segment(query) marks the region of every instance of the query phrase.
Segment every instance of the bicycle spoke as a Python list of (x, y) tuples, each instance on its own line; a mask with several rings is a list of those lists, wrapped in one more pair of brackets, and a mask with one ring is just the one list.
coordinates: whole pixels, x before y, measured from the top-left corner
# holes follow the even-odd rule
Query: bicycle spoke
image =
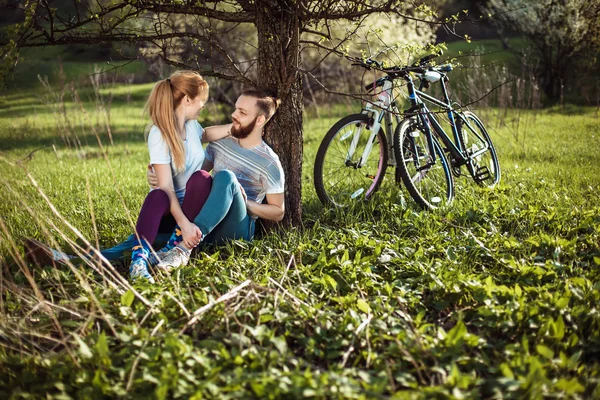
[[(406, 120), (397, 129), (395, 136), (394, 148), (396, 153), (397, 160), (402, 160), (397, 166), (407, 189), (416, 201), (425, 208), (437, 208), (451, 201), (453, 194), (451, 174), (445, 158), (439, 146), (435, 143), (436, 154), (434, 155), (429, 152), (430, 147), (425, 134), (415, 125)], [(404, 144), (400, 147), (398, 143)]]
[(500, 171), (497, 157), (490, 137), (482, 123), (474, 113), (468, 111), (463, 114), (464, 121), (462, 125), (461, 138), (470, 163), (469, 171), (476, 183), (485, 186), (492, 187), (500, 181)]
[(368, 197), (375, 190), (383, 176), (382, 172), (385, 168), (381, 165), (383, 157), (381, 153), (385, 148), (380, 137), (376, 136), (373, 141), (372, 148), (366, 160), (362, 160), (371, 132), (367, 127), (368, 117), (359, 114), (355, 119), (349, 116), (338, 123), (339, 129), (332, 128), (324, 140), (323, 148), (319, 152), (315, 170), (315, 183), (320, 199), (333, 203), (338, 206), (343, 206)]

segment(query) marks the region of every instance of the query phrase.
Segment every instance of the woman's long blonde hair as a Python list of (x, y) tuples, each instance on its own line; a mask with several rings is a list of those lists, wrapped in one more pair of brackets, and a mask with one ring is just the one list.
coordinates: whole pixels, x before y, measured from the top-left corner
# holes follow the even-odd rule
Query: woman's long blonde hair
[(179, 105), (186, 94), (192, 101), (199, 95), (204, 103), (208, 99), (209, 85), (199, 73), (192, 71), (177, 71), (170, 76), (170, 78), (159, 81), (154, 87), (146, 104), (146, 108), (152, 121), (160, 130), (162, 136), (170, 149), (171, 155), (176, 171), (182, 171), (185, 167), (185, 151), (183, 141), (177, 131), (177, 126), (175, 116), (175, 110)]

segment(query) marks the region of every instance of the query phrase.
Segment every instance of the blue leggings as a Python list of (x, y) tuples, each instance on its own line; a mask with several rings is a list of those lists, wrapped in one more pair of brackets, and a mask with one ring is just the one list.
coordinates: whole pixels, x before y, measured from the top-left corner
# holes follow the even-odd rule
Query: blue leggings
[[(232, 239), (240, 239), (251, 241), (254, 235), (255, 225), (255, 220), (248, 215), (245, 202), (242, 195), (239, 182), (233, 173), (227, 170), (221, 170), (214, 175), (210, 193), (204, 205), (194, 221), (203, 233), (203, 243), (218, 245)], [(136, 235), (130, 235), (125, 241), (111, 248), (100, 251), (107, 260), (116, 260), (122, 258), (124, 253), (130, 251), (137, 244)], [(158, 249), (167, 242), (172, 232), (165, 233), (161, 230), (157, 235), (153, 248)]]

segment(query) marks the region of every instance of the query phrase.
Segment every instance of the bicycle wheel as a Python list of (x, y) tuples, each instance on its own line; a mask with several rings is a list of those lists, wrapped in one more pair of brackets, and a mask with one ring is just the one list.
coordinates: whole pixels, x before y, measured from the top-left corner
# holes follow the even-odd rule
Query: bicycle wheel
[(453, 196), (453, 179), (448, 161), (437, 140), (432, 137), (435, 154), (435, 162), (431, 163), (434, 158), (430, 151), (427, 136), (415, 119), (406, 119), (396, 127), (394, 138), (394, 148), (396, 159), (397, 174), (399, 174), (406, 188), (413, 199), (424, 209), (434, 209), (451, 203)]
[(501, 173), (495, 148), (489, 135), (482, 121), (471, 111), (466, 111), (462, 113), (461, 133), (459, 136), (462, 148), (466, 150), (470, 157), (470, 165), (466, 164), (468, 169), (475, 182), (482, 186), (493, 187), (500, 181)]
[(371, 150), (363, 161), (365, 149), (371, 135), (372, 119), (366, 114), (353, 114), (343, 118), (334, 125), (327, 133), (321, 143), (316, 157), (314, 169), (314, 183), (317, 194), (321, 202), (325, 205), (332, 205), (338, 207), (346, 207), (360, 200), (367, 199), (378, 189), (384, 177), (387, 166), (387, 143), (383, 128), (379, 129), (375, 136)]

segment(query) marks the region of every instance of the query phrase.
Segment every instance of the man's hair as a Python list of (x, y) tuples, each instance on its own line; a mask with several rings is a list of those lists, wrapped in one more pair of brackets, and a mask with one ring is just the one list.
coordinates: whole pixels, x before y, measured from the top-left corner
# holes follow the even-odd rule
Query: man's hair
[(265, 116), (267, 123), (275, 113), (281, 103), (280, 99), (271, 96), (262, 90), (250, 89), (252, 90), (247, 90), (242, 93), (243, 96), (251, 97), (256, 99), (257, 106), (259, 110), (259, 114)]

